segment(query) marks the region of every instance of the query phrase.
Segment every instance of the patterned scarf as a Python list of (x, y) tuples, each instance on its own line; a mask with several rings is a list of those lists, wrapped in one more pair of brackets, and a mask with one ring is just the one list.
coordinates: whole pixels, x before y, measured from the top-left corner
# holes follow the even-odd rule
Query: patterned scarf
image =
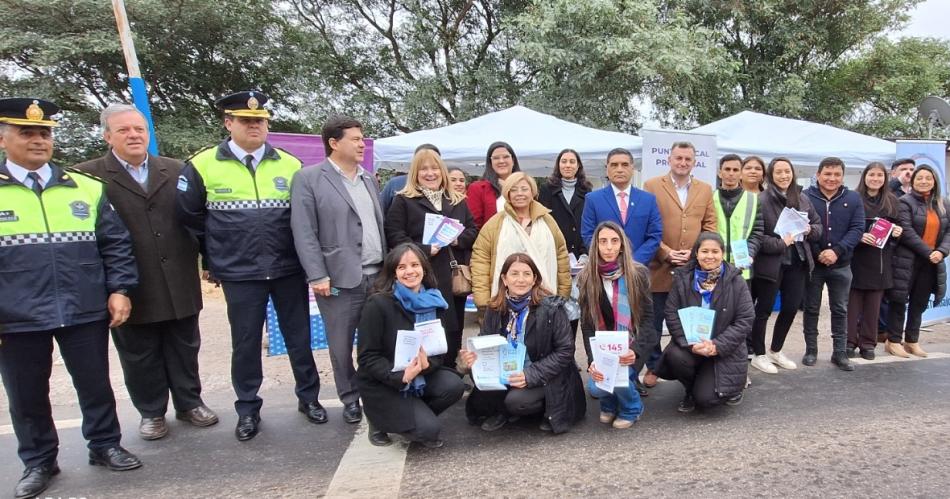
[[(601, 278), (612, 283), (612, 290), (610, 301), (614, 314), (615, 330), (620, 331), (631, 331), (631, 317), (630, 304), (623, 269), (615, 260), (615, 262), (603, 263), (598, 266), (598, 270)], [(601, 328), (606, 328), (606, 324), (601, 316), (600, 323)]]
[(442, 211), (442, 202), (444, 194), (444, 189), (432, 190), (424, 187), (420, 187), (420, 189), (423, 194), (437, 210)]
[(703, 308), (709, 308), (711, 301), (713, 292), (724, 269), (724, 264), (721, 264), (719, 268), (707, 271), (702, 270), (698, 265), (694, 270), (694, 290), (701, 294), (703, 304)]
[(506, 335), (512, 347), (517, 347), (517, 344), (524, 341), (524, 335), (525, 319), (527, 314), (531, 296), (530, 292), (521, 297), (513, 297), (506, 292), (506, 299), (509, 310), (509, 320), (506, 327)]

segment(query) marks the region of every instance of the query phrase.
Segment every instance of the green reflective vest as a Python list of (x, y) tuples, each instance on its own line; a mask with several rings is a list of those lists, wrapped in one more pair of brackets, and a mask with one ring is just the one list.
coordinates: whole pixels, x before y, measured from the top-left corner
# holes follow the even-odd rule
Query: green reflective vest
[(103, 192), (103, 185), (99, 182), (81, 175), (68, 175), (68, 179), (74, 182), (78, 188), (54, 185), (44, 190), (39, 198), (31, 189), (19, 184), (9, 184), (0, 188), (0, 246), (9, 247), (32, 244), (41, 244), (75, 242), (96, 242), (95, 231), (99, 205)]
[[(723, 209), (720, 197), (720, 191), (716, 190), (713, 195), (713, 200), (717, 218), (717, 230), (726, 245), (726, 260), (735, 266), (734, 257), (731, 250), (732, 241), (740, 239), (747, 240), (752, 230), (756, 216), (757, 204), (757, 197), (751, 192), (743, 191), (732, 213), (732, 217), (727, 218)], [(750, 278), (750, 269), (742, 269), (743, 278), (747, 280)]]
[(209, 211), (224, 210), (238, 210), (262, 208), (289, 208), (291, 180), (295, 172), (301, 168), (301, 162), (290, 154), (281, 154), (277, 160), (265, 158), (260, 162), (254, 174), (242, 163), (236, 160), (222, 161), (215, 159), (219, 148), (213, 147), (201, 152), (189, 160), (201, 177), (206, 190), (206, 206)]

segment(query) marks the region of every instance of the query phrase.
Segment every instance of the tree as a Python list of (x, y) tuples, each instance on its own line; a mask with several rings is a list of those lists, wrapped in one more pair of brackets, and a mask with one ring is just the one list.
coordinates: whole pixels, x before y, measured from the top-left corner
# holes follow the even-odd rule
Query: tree
[[(267, 0), (224, 0), (212, 2), (197, 0), (129, 0), (127, 7), (142, 70), (149, 88), (152, 109), (162, 154), (183, 158), (224, 136), (213, 103), (216, 98), (237, 90), (258, 89), (270, 95), (282, 111), (278, 117), (291, 116), (295, 108), (289, 98), (294, 93), (292, 76), (299, 70), (295, 54), (280, 42), (290, 28)], [(0, 18), (10, 20), (0, 31), (0, 91), (8, 95), (28, 95), (51, 99), (63, 107), (65, 120), (57, 134), (60, 145), (57, 160), (67, 164), (91, 157), (104, 149), (94, 128), (99, 110), (111, 102), (130, 102), (128, 79), (110, 4), (100, 0), (0, 0)], [(294, 119), (276, 121), (271, 128), (298, 131), (305, 128)]]
[(299, 27), (300, 61), (313, 70), (310, 80), (326, 89), (325, 95), (315, 95), (311, 105), (318, 115), (340, 110), (366, 118), (370, 130), (382, 135), (453, 123), (516, 103), (519, 99), (521, 74), (514, 60), (505, 31), (502, 13), (517, 12), (521, 6), (514, 0), (290, 0), (296, 14), (294, 21)]

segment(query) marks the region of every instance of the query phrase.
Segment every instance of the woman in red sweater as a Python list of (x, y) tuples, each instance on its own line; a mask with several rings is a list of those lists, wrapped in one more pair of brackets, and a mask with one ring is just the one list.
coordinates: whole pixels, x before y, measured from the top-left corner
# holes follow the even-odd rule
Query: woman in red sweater
[(467, 202), (476, 226), (480, 229), (484, 223), (499, 211), (499, 206), (504, 206), (504, 200), (501, 196), (501, 183), (513, 173), (520, 171), (517, 156), (509, 144), (500, 141), (490, 144), (486, 157), (486, 164), (482, 179), (472, 183), (468, 189)]

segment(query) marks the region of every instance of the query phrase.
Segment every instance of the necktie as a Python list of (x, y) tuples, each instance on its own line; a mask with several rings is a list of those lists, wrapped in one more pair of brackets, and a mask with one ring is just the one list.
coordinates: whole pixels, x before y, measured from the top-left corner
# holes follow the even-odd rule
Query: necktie
[(245, 156), (244, 161), (245, 166), (247, 167), (249, 171), (253, 174), (255, 171), (253, 164), (253, 155), (249, 154)]
[(628, 205), (626, 201), (627, 196), (626, 192), (618, 192), (619, 202), (619, 206), (622, 224), (626, 224)]
[(37, 196), (40, 196), (43, 190), (42, 182), (40, 177), (37, 172), (29, 172), (28, 176), (32, 181), (32, 189)]

